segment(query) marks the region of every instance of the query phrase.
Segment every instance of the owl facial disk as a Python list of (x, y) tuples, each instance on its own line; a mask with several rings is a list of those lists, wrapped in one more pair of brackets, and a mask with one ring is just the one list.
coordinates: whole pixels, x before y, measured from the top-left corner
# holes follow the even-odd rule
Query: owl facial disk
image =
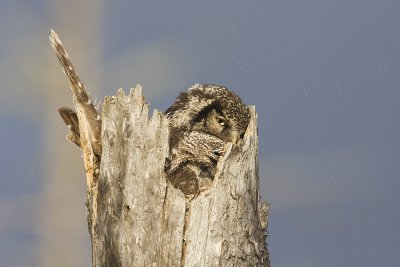
[(223, 140), (229, 142), (236, 144), (239, 140), (240, 138), (240, 134), (235, 128), (234, 122), (230, 120), (214, 109), (212, 110), (211, 110), (206, 119), (207, 128), (210, 133), (217, 136)]
[(219, 135), (225, 129), (230, 126), (229, 125), (227, 119), (221, 114), (214, 109), (212, 109), (206, 117), (206, 127), (209, 129), (211, 133)]

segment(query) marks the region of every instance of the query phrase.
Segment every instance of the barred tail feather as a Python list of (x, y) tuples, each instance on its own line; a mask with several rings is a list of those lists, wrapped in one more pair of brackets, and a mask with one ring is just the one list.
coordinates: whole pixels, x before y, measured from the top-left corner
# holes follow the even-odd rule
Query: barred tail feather
[(52, 29), (49, 37), (51, 44), (67, 78), (71, 89), (76, 109), (79, 115), (74, 111), (68, 108), (63, 107), (59, 109), (59, 113), (64, 121), (71, 130), (71, 134), (67, 138), (76, 144), (80, 145), (80, 139), (79, 122), (78, 118), (84, 120), (84, 125), (87, 125), (89, 136), (89, 141), (96, 155), (101, 155), (101, 118), (88, 93), (85, 87), (79, 78), (72, 64), (66, 51), (63, 46), (61, 41), (56, 33)]
[(59, 108), (58, 109), (59, 113), (64, 122), (71, 131), (71, 132), (72, 133), (68, 134), (67, 139), (72, 142), (79, 146), (80, 146), (80, 139), (79, 124), (78, 117), (75, 111), (67, 107), (61, 107)]

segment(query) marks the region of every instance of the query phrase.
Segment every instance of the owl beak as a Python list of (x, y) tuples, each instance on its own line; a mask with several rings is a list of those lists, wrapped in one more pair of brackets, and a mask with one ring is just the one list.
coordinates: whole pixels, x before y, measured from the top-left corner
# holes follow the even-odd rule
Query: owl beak
[(234, 144), (236, 145), (240, 139), (240, 135), (238, 131), (232, 131), (231, 135), (231, 139), (230, 141)]

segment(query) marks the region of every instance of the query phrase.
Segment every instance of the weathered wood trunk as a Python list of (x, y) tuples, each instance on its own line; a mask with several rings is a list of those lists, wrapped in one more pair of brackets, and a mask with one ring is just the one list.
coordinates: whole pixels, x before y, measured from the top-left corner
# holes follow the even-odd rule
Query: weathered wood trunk
[(191, 199), (186, 198), (184, 194), (166, 181), (164, 170), (165, 159), (168, 155), (168, 122), (161, 112), (155, 111), (150, 119), (148, 115), (149, 107), (144, 102), (141, 88), (139, 86), (126, 97), (121, 89), (116, 97), (106, 98), (103, 106), (102, 121), (102, 131), (103, 149), (99, 177), (88, 191), (88, 221), (92, 244), (93, 267), (123, 266), (270, 266), (266, 240), (266, 235), (268, 204), (259, 202), (258, 186), (257, 131), (255, 108), (252, 108), (252, 118), (244, 139), (239, 147), (227, 145), (226, 152), (218, 164), (216, 178), (208, 190)]

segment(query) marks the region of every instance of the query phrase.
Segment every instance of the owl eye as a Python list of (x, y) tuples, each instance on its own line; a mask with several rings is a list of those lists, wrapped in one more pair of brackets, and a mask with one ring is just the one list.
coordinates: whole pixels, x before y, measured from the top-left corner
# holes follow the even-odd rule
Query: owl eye
[(218, 123), (219, 124), (224, 127), (226, 126), (226, 121), (224, 119), (217, 117), (216, 120)]

